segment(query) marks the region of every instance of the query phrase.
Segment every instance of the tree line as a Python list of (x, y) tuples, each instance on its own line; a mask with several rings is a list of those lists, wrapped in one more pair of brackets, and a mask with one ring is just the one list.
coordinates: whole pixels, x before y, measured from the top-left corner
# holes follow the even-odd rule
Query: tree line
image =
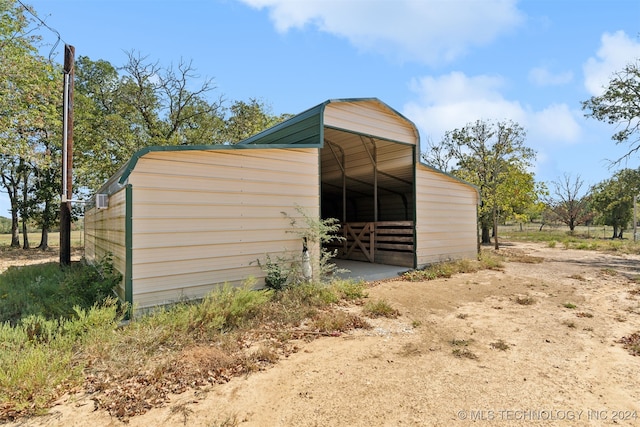
[[(640, 169), (622, 169), (609, 178), (589, 188), (585, 187), (584, 182), (579, 175), (566, 174), (549, 183), (536, 182), (534, 175), (530, 170), (536, 155), (535, 151), (526, 145), (526, 131), (517, 123), (508, 120), (502, 121), (478, 120), (446, 133), (438, 143), (429, 142), (427, 150), (422, 153), (422, 159), (428, 164), (473, 184), (478, 188), (481, 198), (478, 215), (482, 243), (489, 244), (493, 238), (495, 249), (499, 247), (498, 229), (500, 223), (510, 220), (523, 223), (535, 219), (541, 220), (541, 229), (547, 222), (560, 222), (566, 224), (572, 233), (579, 224), (599, 224), (613, 227), (613, 238), (621, 238), (633, 219), (634, 200), (640, 193)], [(602, 95), (593, 97), (581, 103), (585, 116), (616, 125), (619, 130), (611, 137), (616, 144), (628, 144), (627, 154), (612, 162), (612, 167), (635, 155), (640, 149), (640, 59), (636, 59), (613, 75)]]
[[(123, 65), (116, 66), (107, 61), (80, 56), (75, 63), (74, 98), (74, 198), (82, 198), (94, 192), (140, 149), (148, 146), (234, 144), (284, 120), (292, 115), (273, 115), (265, 102), (255, 99), (230, 102), (217, 92), (214, 79), (199, 76), (191, 61), (165, 66), (133, 50), (127, 54)], [(553, 221), (563, 222), (573, 231), (578, 224), (595, 223), (614, 227), (613, 237), (622, 237), (631, 220), (633, 200), (640, 190), (640, 170), (624, 169), (587, 190), (580, 177), (567, 174), (550, 183), (537, 182), (531, 168), (536, 157), (535, 150), (526, 146), (526, 130), (514, 121), (478, 120), (445, 133), (441, 141), (429, 144), (421, 156), (425, 162), (476, 186), (481, 196), (478, 219), (482, 242), (499, 246), (498, 227), (507, 219), (524, 223), (538, 217), (542, 223)], [(10, 0), (0, 0), (0, 190), (8, 194), (11, 205), (11, 246), (20, 247), (20, 230), (23, 236), (22, 248), (30, 248), (27, 233), (30, 224), (43, 231), (39, 247), (46, 250), (48, 233), (58, 222), (61, 183), (62, 119), (62, 67), (41, 55), (42, 42), (37, 25), (21, 4)], [(590, 98), (581, 104), (586, 116), (619, 126), (612, 138), (616, 144), (629, 144), (629, 151), (617, 163), (636, 154), (640, 147), (640, 67), (637, 59), (612, 77), (603, 95)]]
[[(107, 61), (81, 56), (75, 61), (73, 162), (74, 166), (74, 198), (82, 199), (96, 190), (140, 149), (148, 146), (234, 144), (291, 116), (273, 115), (266, 103), (257, 99), (229, 101), (217, 93), (214, 79), (199, 76), (192, 63), (183, 61), (165, 66), (137, 52), (127, 52), (124, 65), (116, 66)], [(27, 232), (30, 224), (43, 231), (39, 248), (46, 249), (48, 232), (57, 225), (60, 201), (62, 140), (62, 66), (39, 54), (43, 47), (37, 23), (19, 2), (0, 0), (0, 169), (0, 189), (9, 195), (12, 237), (11, 246), (20, 247), (20, 230), (23, 237), (23, 248), (30, 248)]]

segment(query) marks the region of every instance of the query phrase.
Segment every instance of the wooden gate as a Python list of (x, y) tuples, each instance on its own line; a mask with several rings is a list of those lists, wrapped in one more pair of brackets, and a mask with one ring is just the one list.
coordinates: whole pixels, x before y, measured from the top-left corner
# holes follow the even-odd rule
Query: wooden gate
[(344, 241), (334, 243), (327, 248), (332, 249), (337, 249), (337, 258), (409, 267), (414, 267), (414, 221), (380, 221), (376, 222), (359, 222), (343, 223), (338, 234), (344, 237)]

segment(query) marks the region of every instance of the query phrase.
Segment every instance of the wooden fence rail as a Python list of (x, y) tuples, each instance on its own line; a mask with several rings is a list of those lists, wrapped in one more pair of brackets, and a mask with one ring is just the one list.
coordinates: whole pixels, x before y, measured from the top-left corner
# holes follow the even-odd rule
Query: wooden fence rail
[(343, 242), (334, 242), (326, 247), (337, 250), (337, 258), (410, 267), (414, 266), (414, 254), (415, 242), (413, 221), (380, 221), (378, 222), (358, 222), (342, 223), (338, 235), (345, 237)]

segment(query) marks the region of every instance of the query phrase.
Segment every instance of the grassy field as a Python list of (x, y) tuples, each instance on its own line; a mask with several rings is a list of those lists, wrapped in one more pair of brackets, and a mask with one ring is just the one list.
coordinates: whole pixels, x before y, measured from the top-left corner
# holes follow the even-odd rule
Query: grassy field
[[(71, 234), (71, 247), (82, 247), (84, 244), (84, 230), (74, 230)], [(40, 242), (41, 234), (38, 230), (37, 232), (28, 233), (28, 237), (31, 247), (36, 247)], [(59, 243), (60, 239), (59, 232), (49, 232), (49, 246), (55, 248), (59, 247)], [(0, 248), (9, 246), (11, 241), (11, 234), (0, 234)], [(20, 236), (20, 242), (22, 246), (22, 233)]]
[(633, 241), (633, 230), (626, 230), (622, 239), (611, 239), (613, 232), (612, 227), (594, 226), (577, 226), (571, 234), (567, 226), (545, 226), (541, 232), (537, 224), (524, 224), (523, 226), (517, 225), (504, 225), (499, 228), (499, 239), (503, 242), (513, 241), (546, 242), (549, 247), (562, 247), (568, 249), (596, 250), (640, 254), (640, 241)]

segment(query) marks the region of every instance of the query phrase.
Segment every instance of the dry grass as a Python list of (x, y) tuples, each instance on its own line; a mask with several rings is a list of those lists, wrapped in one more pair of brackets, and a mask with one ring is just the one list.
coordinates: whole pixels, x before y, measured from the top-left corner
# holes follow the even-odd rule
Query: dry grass
[(402, 280), (413, 281), (425, 281), (434, 280), (440, 278), (451, 278), (454, 274), (469, 273), (473, 273), (482, 270), (490, 269), (493, 270), (499, 270), (503, 268), (503, 257), (493, 251), (484, 250), (480, 255), (478, 260), (460, 260), (437, 263), (428, 266), (423, 269), (409, 271), (402, 275)]
[(419, 355), (423, 352), (421, 348), (418, 344), (411, 342), (404, 344), (398, 354), (405, 357), (415, 356)]
[(504, 341), (505, 340), (500, 339), (500, 340), (490, 343), (490, 346), (491, 348), (499, 350), (504, 351), (508, 350), (510, 348), (509, 344)]
[(452, 353), (455, 357), (460, 358), (472, 359), (473, 360), (478, 359), (478, 356), (467, 348), (456, 348), (452, 350)]
[(528, 295), (524, 296), (518, 296), (515, 298), (515, 302), (520, 305), (524, 305), (526, 306), (535, 304), (536, 300), (531, 296)]
[[(34, 368), (21, 371), (25, 378), (35, 376), (52, 379), (54, 375), (62, 376), (52, 397), (35, 401), (34, 396), (50, 396), (43, 390), (34, 391), (6, 390), (12, 397), (0, 406), (0, 421), (40, 413), (61, 393), (66, 391), (66, 387), (81, 387), (92, 396), (97, 408), (106, 410), (113, 416), (123, 421), (167, 403), (171, 394), (179, 394), (190, 388), (198, 388), (226, 382), (236, 376), (262, 370), (298, 350), (294, 339), (310, 340), (322, 336), (335, 336), (356, 328), (371, 328), (361, 316), (345, 311), (342, 307), (350, 301), (360, 304), (359, 296), (364, 295), (364, 283), (358, 285), (337, 282), (331, 286), (309, 285), (276, 293), (269, 291), (253, 291), (250, 286), (236, 288), (224, 287), (212, 293), (200, 303), (182, 303), (138, 317), (123, 327), (106, 327), (102, 330), (69, 326), (70, 330), (78, 330), (79, 338), (76, 343), (68, 340), (71, 360), (65, 365), (47, 363), (31, 364)], [(187, 424), (190, 413), (188, 406), (178, 406), (172, 416)], [(8, 326), (3, 336), (16, 340), (21, 337)], [(66, 381), (64, 376), (70, 374), (67, 365), (75, 366), (73, 380)], [(18, 344), (15, 360), (25, 359), (26, 355)], [(3, 357), (0, 367), (9, 369), (9, 359)], [(228, 420), (220, 425), (236, 425)], [(46, 361), (48, 357), (42, 356), (37, 360)], [(47, 343), (41, 346), (45, 351)]]
[(636, 332), (632, 334), (624, 337), (617, 341), (618, 343), (623, 344), (623, 347), (628, 350), (629, 353), (634, 356), (640, 356), (640, 332)]
[(367, 302), (363, 308), (363, 314), (369, 317), (378, 317), (395, 318), (399, 316), (400, 312), (396, 309), (391, 306), (386, 300), (378, 300), (374, 301)]

